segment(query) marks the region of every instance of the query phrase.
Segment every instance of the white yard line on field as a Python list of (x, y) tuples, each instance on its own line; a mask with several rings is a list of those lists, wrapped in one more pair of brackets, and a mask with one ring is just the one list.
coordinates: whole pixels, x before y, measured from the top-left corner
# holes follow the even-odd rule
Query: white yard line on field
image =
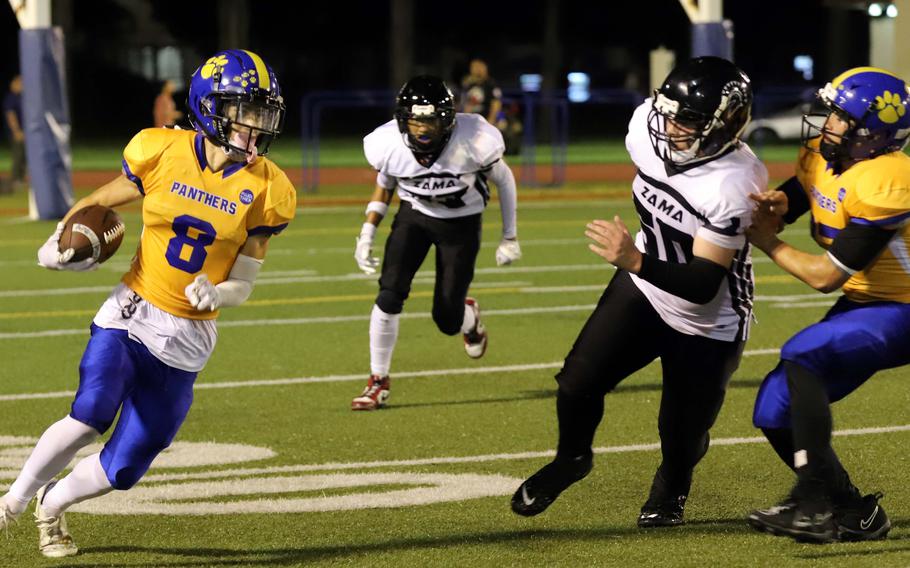
[[(152, 474), (143, 478), (143, 482), (159, 482), (185, 480), (223, 478), (250, 475), (277, 474), (299, 472), (374, 469), (378, 468), (477, 463), (547, 458), (555, 457), (555, 450), (512, 453), (486, 454), (467, 456), (458, 456), (376, 461), (350, 462), (340, 462), (238, 469), (194, 473)], [(840, 430), (832, 432), (836, 436), (845, 437), (910, 431), (910, 425), (885, 426)], [(598, 447), (592, 448), (595, 454), (609, 454), (660, 450), (660, 443), (647, 443), (616, 446)], [(768, 443), (765, 437), (733, 437), (712, 439), (710, 446), (732, 446)]]
[[(256, 286), (280, 284), (358, 281), (372, 282), (378, 279), (378, 275), (368, 275), (361, 273), (352, 273), (337, 275), (313, 276), (306, 271), (302, 274), (291, 271), (276, 271), (293, 275), (284, 277), (271, 277), (266, 270), (256, 281)], [(612, 267), (603, 263), (589, 264), (495, 267), (479, 268), (475, 270), (475, 274), (497, 275), (502, 274), (524, 274), (581, 271), (612, 271)], [(104, 292), (112, 289), (114, 285), (47, 289), (0, 290), (0, 298), (11, 297), (39, 297), (51, 295), (63, 295)], [(431, 270), (422, 270), (417, 273), (417, 278), (432, 277), (435, 273)]]
[[(327, 316), (275, 319), (229, 320), (218, 322), (218, 328), (247, 327), (285, 325), (300, 325), (369, 321), (369, 314), (360, 314), (347, 316)], [(582, 304), (559, 306), (484, 310), (484, 316), (511, 315), (524, 315), (586, 311), (594, 308), (594, 304)], [(81, 335), (88, 335), (88, 326), (80, 328), (56, 329), (20, 332), (0, 332), (0, 340), (25, 339)], [(591, 285), (587, 286), (545, 287), (518, 288), (513, 292), (525, 294), (582, 292), (602, 290), (605, 285)], [(756, 301), (767, 301), (776, 308), (828, 307), (834, 302), (832, 298), (816, 302), (794, 303), (778, 302), (775, 296), (756, 296)], [(431, 314), (421, 313), (403, 313), (400, 317), (408, 319), (427, 319)], [(779, 297), (783, 299), (799, 299), (803, 295), (792, 295)], [(807, 298), (814, 295), (808, 294)]]
[[(371, 315), (367, 313), (358, 315), (273, 319), (232, 320), (218, 322), (219, 329), (238, 327), (272, 326), (279, 325), (297, 325), (339, 323), (359, 321), (369, 321)], [(552, 313), (588, 311), (594, 308), (593, 304), (492, 310), (484, 310), (484, 316), (509, 315), (527, 315), (543, 313)], [(82, 328), (68, 329), (57, 329), (27, 332), (8, 332), (0, 333), (0, 340), (11, 339), (23, 339), (78, 335), (88, 335), (88, 325)], [(404, 313), (400, 316), (405, 319), (431, 319), (431, 313)]]
[[(227, 389), (268, 386), (276, 386), (305, 384), (362, 381), (365, 376), (362, 372), (356, 374), (252, 380), (210, 382), (212, 383), (197, 383), (194, 388), (198, 390)], [(506, 373), (561, 368), (562, 362), (539, 363), (477, 367), (463, 367), (447, 369), (395, 372), (395, 380), (403, 378), (418, 378), (463, 375), (470, 375), (486, 373)], [(7, 401), (28, 400), (52, 398), (65, 398), (73, 395), (74, 391), (57, 391), (42, 393), (27, 393), (0, 395), (0, 402)], [(745, 351), (743, 355), (747, 357), (756, 356), (775, 355), (779, 353), (779, 349), (756, 349)]]

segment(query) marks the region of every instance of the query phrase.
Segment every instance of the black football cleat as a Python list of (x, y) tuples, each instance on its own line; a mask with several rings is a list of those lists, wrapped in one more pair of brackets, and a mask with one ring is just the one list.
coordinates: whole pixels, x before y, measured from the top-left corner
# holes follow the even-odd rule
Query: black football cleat
[(814, 543), (820, 544), (834, 542), (837, 538), (837, 527), (830, 504), (824, 502), (814, 503), (802, 503), (797, 501), (787, 500), (780, 504), (763, 510), (755, 511), (749, 516), (749, 523), (756, 529), (776, 535), (789, 536), (799, 542)]
[(787, 529), (791, 526), (798, 507), (796, 500), (792, 497), (788, 497), (780, 503), (765, 509), (756, 510), (750, 513), (747, 519), (749, 524), (757, 531), (764, 532), (777, 536), (785, 536), (787, 533)]
[(683, 519), (685, 503), (688, 496), (684, 494), (658, 501), (650, 499), (643, 505), (637, 523), (639, 528), (647, 529), (645, 528), (669, 527), (682, 525), (684, 521)]
[(877, 503), (883, 496), (880, 492), (862, 497), (859, 501), (840, 507), (835, 507), (834, 515), (837, 528), (838, 541), (854, 541), (877, 540), (885, 539), (892, 526), (884, 509)]
[(587, 476), (593, 467), (593, 457), (591, 453), (571, 459), (557, 459), (546, 465), (521, 484), (511, 499), (511, 507), (513, 512), (519, 515), (530, 517), (541, 513), (549, 507), (563, 491), (573, 484)]

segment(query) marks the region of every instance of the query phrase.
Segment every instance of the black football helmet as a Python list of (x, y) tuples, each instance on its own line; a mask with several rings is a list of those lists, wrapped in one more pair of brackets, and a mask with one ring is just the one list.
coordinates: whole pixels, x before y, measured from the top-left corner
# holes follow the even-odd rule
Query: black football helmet
[[(437, 154), (444, 148), (450, 137), (455, 125), (455, 100), (454, 95), (442, 79), (434, 76), (420, 75), (412, 78), (403, 85), (396, 98), (395, 116), (400, 132), (404, 135), (408, 145), (415, 154)], [(432, 135), (419, 137), (412, 135), (407, 125), (409, 120), (435, 123), (437, 127)]]
[[(648, 131), (655, 153), (663, 160), (668, 171), (680, 171), (708, 161), (721, 155), (736, 144), (750, 119), (753, 98), (751, 82), (747, 75), (729, 60), (707, 56), (691, 59), (674, 68), (658, 90), (654, 91), (652, 109), (648, 118)], [(672, 121), (674, 132), (668, 133), (667, 121)]]

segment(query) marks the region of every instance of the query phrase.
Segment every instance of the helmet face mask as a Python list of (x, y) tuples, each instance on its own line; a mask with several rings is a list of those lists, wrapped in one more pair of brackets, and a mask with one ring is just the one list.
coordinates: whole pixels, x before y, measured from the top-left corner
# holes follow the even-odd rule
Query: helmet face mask
[(187, 103), (190, 120), (196, 130), (204, 134), (211, 142), (221, 147), (231, 160), (252, 162), (259, 155), (267, 155), (272, 142), (279, 136), (283, 126), (285, 108), (276, 76), (259, 56), (251, 52), (239, 50), (225, 50), (212, 57), (192, 75)]
[(700, 57), (688, 61), (675, 68), (654, 94), (652, 108), (648, 117), (648, 131), (655, 154), (663, 160), (668, 171), (680, 171), (711, 160), (718, 157), (737, 144), (751, 116), (752, 90), (748, 77), (731, 62), (715, 57)]
[(431, 76), (418, 76), (409, 80), (401, 89), (396, 98), (396, 109), (394, 114), (399, 130), (404, 136), (405, 142), (415, 155), (429, 155), (441, 153), (448, 141), (455, 126), (455, 106), (453, 94), (440, 78)]
[(233, 158), (245, 159), (266, 154), (272, 141), (279, 135), (283, 125), (284, 113), (283, 105), (249, 96), (228, 94), (212, 97), (214, 109), (211, 114), (218, 132), (218, 140), (223, 140), (221, 147)]
[[(826, 161), (840, 165), (867, 159), (902, 149), (910, 138), (910, 114), (905, 107), (910, 106), (910, 89), (905, 82), (885, 70), (869, 67), (849, 69), (817, 92), (817, 100), (823, 111), (804, 114), (801, 137), (804, 146), (812, 151), (820, 153)], [(818, 140), (818, 147), (809, 143)]]

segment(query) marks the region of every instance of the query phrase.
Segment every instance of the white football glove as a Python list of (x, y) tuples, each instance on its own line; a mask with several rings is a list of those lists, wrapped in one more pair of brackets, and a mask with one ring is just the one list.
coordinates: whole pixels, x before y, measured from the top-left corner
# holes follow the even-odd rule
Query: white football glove
[(372, 251), (373, 243), (373, 235), (366, 232), (361, 232), (360, 236), (356, 238), (356, 243), (354, 257), (360, 269), (366, 274), (375, 274), (380, 264), (380, 259), (374, 256)]
[(213, 283), (208, 279), (207, 275), (203, 273), (196, 276), (193, 282), (188, 285), (185, 289), (185, 294), (191, 305), (199, 311), (214, 311), (220, 307), (221, 303), (221, 296), (219, 291)]
[(517, 239), (503, 239), (496, 250), (495, 257), (497, 266), (508, 265), (520, 259), (522, 255), (521, 249)]
[(60, 237), (64, 229), (64, 223), (59, 222), (56, 227), (55, 231), (39, 249), (37, 254), (38, 264), (43, 267), (55, 270), (86, 271), (98, 269), (98, 265), (94, 258), (91, 257), (80, 261), (73, 262), (69, 262), (75, 253), (75, 249), (70, 248), (62, 252), (59, 251), (59, 243)]

